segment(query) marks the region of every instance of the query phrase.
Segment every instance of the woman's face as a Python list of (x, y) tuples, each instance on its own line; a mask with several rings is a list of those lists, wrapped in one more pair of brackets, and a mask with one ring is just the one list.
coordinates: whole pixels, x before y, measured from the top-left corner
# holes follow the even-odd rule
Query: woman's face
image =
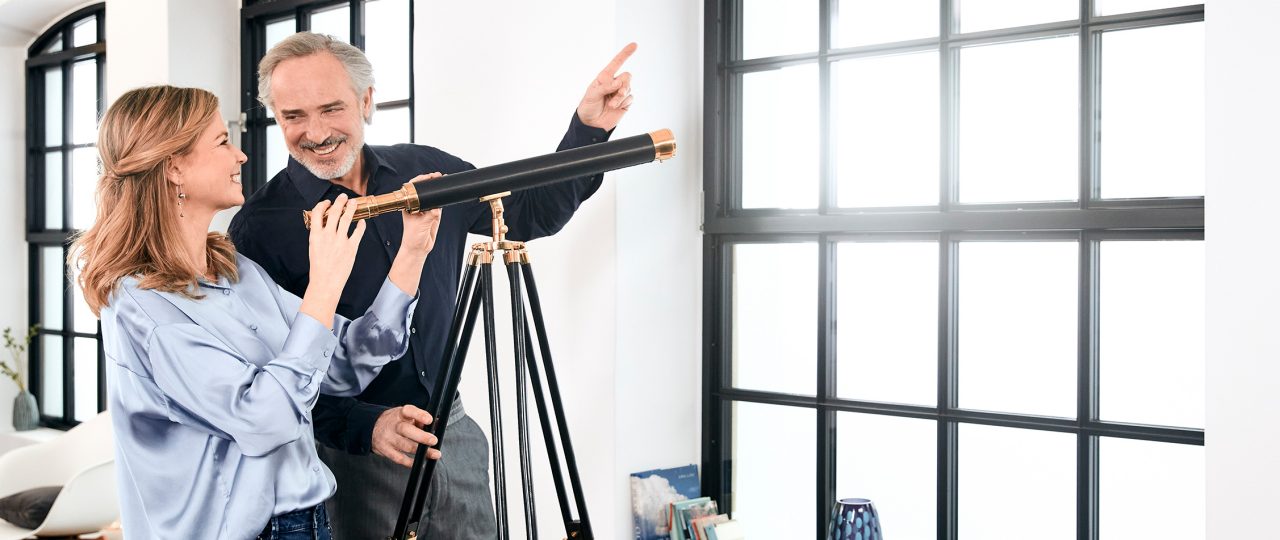
[(187, 196), (183, 200), (184, 213), (189, 214), (202, 210), (215, 212), (243, 204), (244, 198), (241, 183), (240, 166), (247, 161), (247, 156), (229, 142), (226, 128), (220, 112), (207, 125), (189, 152), (174, 158), (174, 165), (179, 173), (171, 180), (181, 184), (180, 189)]

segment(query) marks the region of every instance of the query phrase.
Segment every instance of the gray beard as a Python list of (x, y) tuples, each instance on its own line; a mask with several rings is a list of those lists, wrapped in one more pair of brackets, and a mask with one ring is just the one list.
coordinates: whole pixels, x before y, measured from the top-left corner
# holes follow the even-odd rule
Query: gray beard
[[(290, 154), (310, 172), (318, 178), (327, 180), (331, 180), (342, 177), (350, 172), (354, 166), (357, 157), (363, 148), (363, 141), (359, 146), (349, 148), (346, 158), (334, 168), (329, 169), (325, 169), (310, 161), (296, 154)], [(349, 138), (347, 142), (351, 142)]]

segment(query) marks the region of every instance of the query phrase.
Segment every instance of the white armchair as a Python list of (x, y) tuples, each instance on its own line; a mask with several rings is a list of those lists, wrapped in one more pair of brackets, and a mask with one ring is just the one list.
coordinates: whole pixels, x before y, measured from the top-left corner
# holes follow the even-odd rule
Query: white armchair
[(0, 540), (18, 540), (34, 536), (70, 536), (99, 531), (118, 519), (119, 514), (116, 490), (112, 428), (108, 412), (103, 412), (52, 440), (12, 450), (0, 456), (0, 498), (33, 488), (48, 486), (63, 486), (44, 521), (37, 529), (26, 529), (0, 520)]

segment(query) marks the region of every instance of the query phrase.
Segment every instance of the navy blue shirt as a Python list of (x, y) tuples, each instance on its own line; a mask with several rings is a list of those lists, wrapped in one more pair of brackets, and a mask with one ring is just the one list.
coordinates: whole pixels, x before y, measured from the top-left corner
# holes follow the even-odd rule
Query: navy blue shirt
[[(320, 396), (313, 411), (316, 440), (356, 455), (370, 452), (372, 428), (378, 416), (387, 408), (410, 404), (426, 409), (441, 363), (465, 256), (469, 252), (468, 233), (491, 236), (491, 213), (487, 203), (473, 202), (444, 207), (435, 246), (427, 258), (419, 286), (419, 303), (413, 315), (409, 352), (386, 366), (361, 394), (354, 397)], [(353, 198), (359, 194), (315, 176), (291, 157), (286, 168), (250, 197), (230, 223), (229, 234), (239, 252), (261, 265), (279, 285), (301, 298), (309, 283), (308, 232), (303, 225), (302, 212), (344, 193)], [(566, 224), (579, 205), (599, 188), (603, 174), (513, 193), (503, 200), (509, 239), (523, 241), (554, 234)], [(369, 308), (387, 276), (403, 235), (403, 220), (398, 212), (372, 218), (360, 245), (352, 274), (337, 305), (337, 314), (355, 319)], [(435, 172), (449, 174), (474, 169), (473, 165), (441, 150), (427, 146), (402, 144), (364, 147), (364, 166), (369, 174), (367, 196), (392, 192), (417, 175)], [(557, 151), (608, 140), (609, 131), (584, 125), (575, 113)]]

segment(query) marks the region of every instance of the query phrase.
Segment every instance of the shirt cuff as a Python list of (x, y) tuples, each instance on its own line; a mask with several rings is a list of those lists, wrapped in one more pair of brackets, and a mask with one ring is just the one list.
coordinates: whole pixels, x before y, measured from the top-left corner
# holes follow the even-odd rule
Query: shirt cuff
[(281, 349), (281, 356), (286, 357), (297, 358), (306, 366), (318, 371), (327, 371), (331, 359), (338, 342), (338, 338), (334, 336), (332, 332), (321, 323), (308, 315), (300, 313), (294, 320), (291, 326), (290, 331)]
[(380, 415), (390, 407), (362, 402), (357, 402), (350, 410), (347, 416), (347, 427), (346, 431), (347, 445), (346, 451), (351, 454), (358, 455), (366, 455), (371, 452), (372, 432)]
[(571, 120), (569, 135), (574, 140), (570, 147), (578, 147), (601, 142), (607, 141), (614, 130), (607, 131), (601, 128), (586, 126), (582, 121), (575, 110)]
[(417, 292), (412, 296), (407, 295), (387, 277), (384, 281), (368, 312), (373, 314), (378, 322), (383, 324), (401, 319), (405, 320), (403, 331), (408, 334), (414, 308), (415, 309), (418, 298)]

